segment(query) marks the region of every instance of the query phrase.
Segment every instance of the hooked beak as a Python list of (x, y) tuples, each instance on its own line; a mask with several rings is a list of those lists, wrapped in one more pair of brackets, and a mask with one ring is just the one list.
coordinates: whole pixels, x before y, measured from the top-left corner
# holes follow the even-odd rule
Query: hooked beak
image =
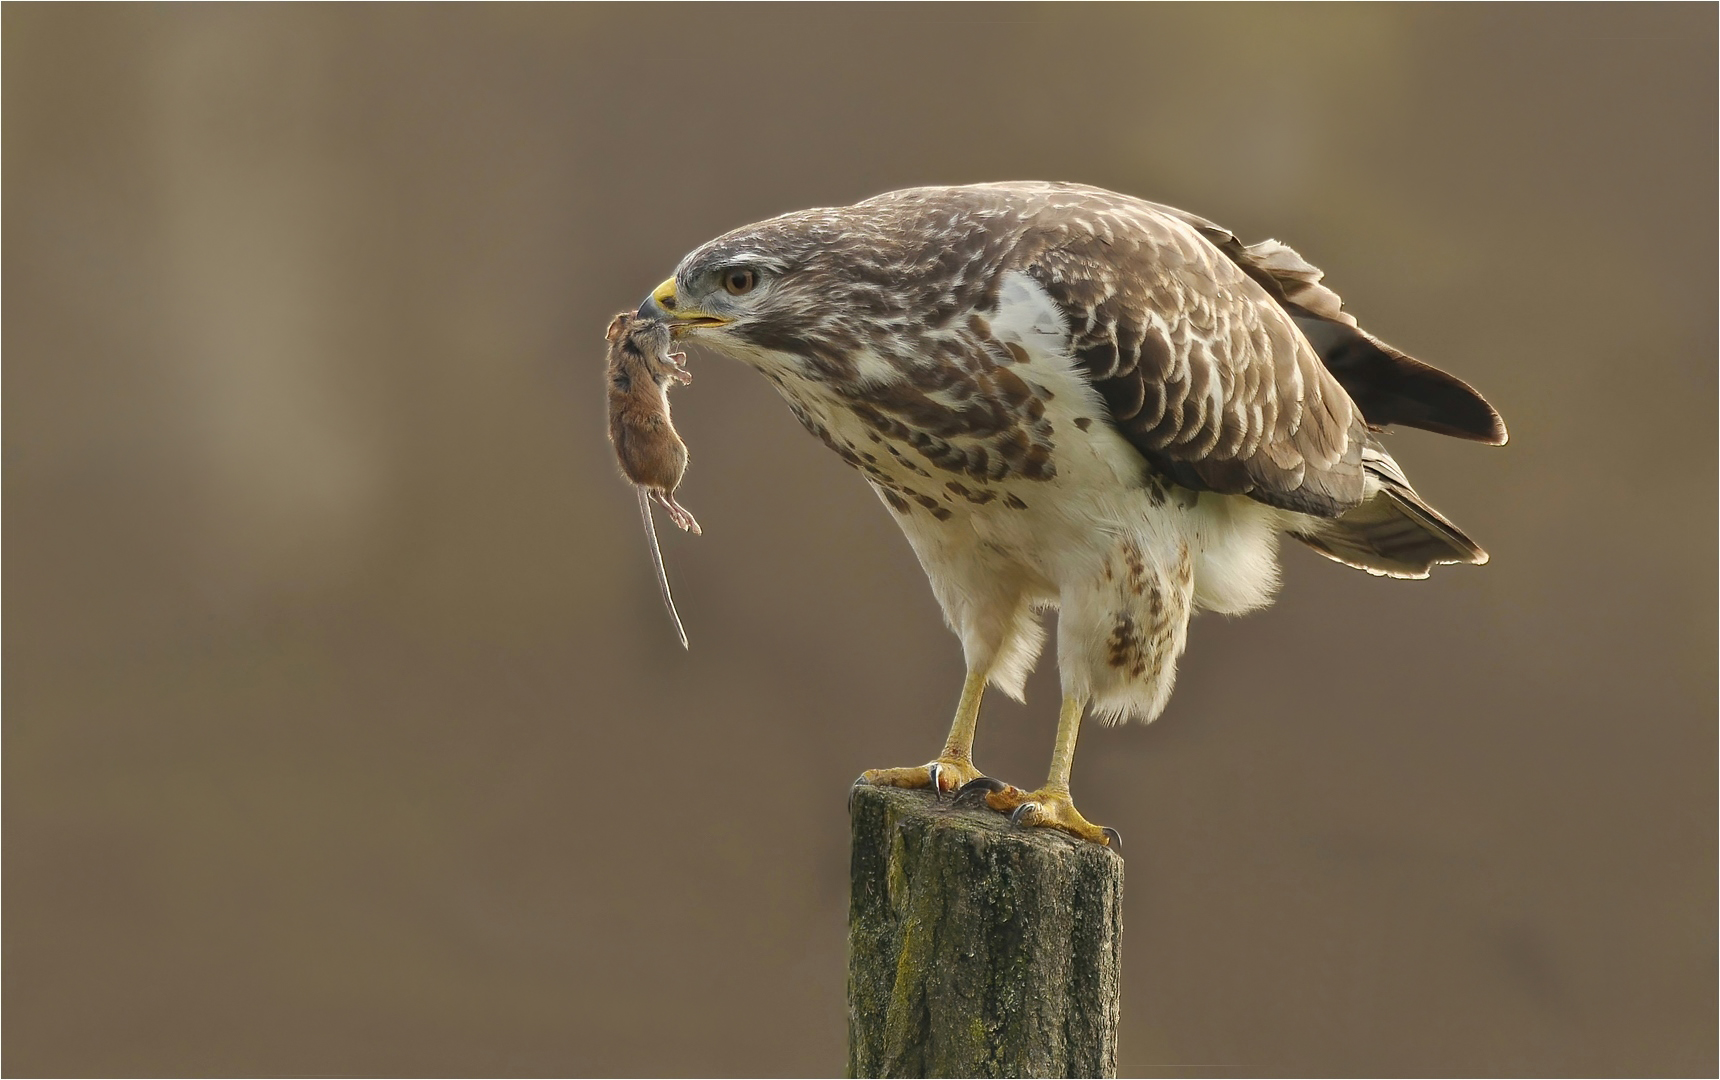
[(675, 279), (670, 278), (658, 286), (639, 308), (637, 314), (638, 318), (667, 322), (676, 336), (694, 329), (721, 327), (734, 320), (683, 306), (678, 297)]

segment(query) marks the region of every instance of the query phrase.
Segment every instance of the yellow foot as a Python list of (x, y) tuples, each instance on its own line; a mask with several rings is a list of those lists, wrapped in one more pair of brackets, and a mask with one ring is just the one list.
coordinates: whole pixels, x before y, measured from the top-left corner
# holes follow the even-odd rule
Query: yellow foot
[(1088, 841), (1121, 849), (1120, 835), (1115, 829), (1092, 825), (1076, 810), (1068, 792), (1044, 789), (1028, 793), (1010, 785), (985, 795), (986, 804), (993, 809), (1010, 814), (1012, 824), (1028, 826), (1046, 826), (1056, 828)]
[(983, 775), (970, 761), (941, 757), (922, 766), (901, 768), (874, 769), (862, 773), (856, 783), (911, 788), (936, 788), (938, 794), (955, 790)]

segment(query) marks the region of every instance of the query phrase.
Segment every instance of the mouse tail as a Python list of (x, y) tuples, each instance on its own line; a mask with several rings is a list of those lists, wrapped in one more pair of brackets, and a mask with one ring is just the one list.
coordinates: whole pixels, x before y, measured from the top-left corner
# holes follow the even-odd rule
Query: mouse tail
[(643, 487), (637, 487), (640, 509), (659, 588), (663, 600), (670, 615), (683, 650), (689, 649), (689, 642), (673, 599), (656, 531), (648, 491)]

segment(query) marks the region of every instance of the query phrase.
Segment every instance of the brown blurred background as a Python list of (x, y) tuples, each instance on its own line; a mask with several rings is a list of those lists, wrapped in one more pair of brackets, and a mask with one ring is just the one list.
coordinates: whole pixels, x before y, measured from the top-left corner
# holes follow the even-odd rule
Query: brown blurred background
[[(602, 426), (601, 331), (701, 241), (748, 220), (915, 184), (1022, 178), (1075, 179), (1172, 203), (1307, 254), (1376, 333), (1482, 387), (1512, 426), (1504, 450), (1405, 432), (1391, 444), (1424, 493), (1493, 551), (1494, 563), (1410, 584), (1369, 579), (1294, 547), (1278, 606), (1242, 620), (1197, 619), (1176, 698), (1155, 726), (1087, 730), (1075, 773), (1082, 808), (1129, 843), (1123, 1072), (1712, 1074), (1716, 1063), (1716, 9), (1660, 7), (7, 7), (4, 14), (5, 1071), (14, 1074), (831, 1074), (843, 1062), (847, 784), (864, 767), (923, 762), (940, 745), (961, 678), (960, 657), (906, 544), (861, 481), (799, 428), (763, 379), (708, 355), (675, 407), (695, 460), (682, 494), (707, 531), (665, 542), (694, 647), (680, 654), (655, 594), (631, 494), (612, 466)], [(980, 762), (996, 776), (1036, 783), (1049, 759), (1056, 681), (1045, 661), (1023, 708), (993, 696), (979, 734)]]

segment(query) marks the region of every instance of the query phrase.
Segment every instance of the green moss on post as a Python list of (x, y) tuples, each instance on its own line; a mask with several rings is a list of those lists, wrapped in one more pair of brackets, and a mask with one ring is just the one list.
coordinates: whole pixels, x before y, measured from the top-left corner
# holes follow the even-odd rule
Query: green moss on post
[(860, 786), (853, 795), (849, 973), (849, 1075), (890, 1077), (1111, 1076), (1115, 1074), (1119, 992), (1123, 859), (1112, 851), (1048, 829), (1011, 828), (1003, 816), (971, 803), (934, 800), (928, 792)]

